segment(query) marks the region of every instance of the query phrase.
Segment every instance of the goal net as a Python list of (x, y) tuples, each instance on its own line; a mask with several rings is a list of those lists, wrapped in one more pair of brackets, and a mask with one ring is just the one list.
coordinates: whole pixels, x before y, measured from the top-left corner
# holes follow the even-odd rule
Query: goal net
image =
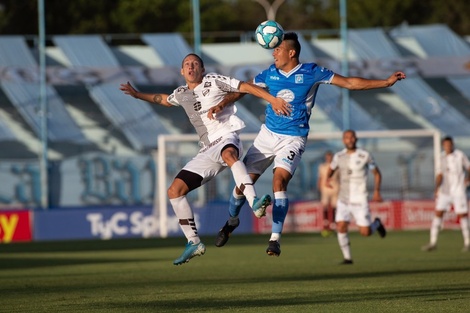
[[(382, 195), (385, 200), (399, 200), (432, 199), (434, 187), (434, 171), (439, 162), (440, 144), (440, 132), (432, 130), (396, 130), (392, 131), (357, 131), (358, 142), (357, 146), (366, 149), (371, 153), (382, 173)], [(157, 179), (154, 203), (154, 214), (157, 218), (160, 237), (167, 237), (169, 229), (168, 216), (173, 212), (167, 197), (167, 189), (176, 175), (188, 161), (196, 155), (199, 149), (197, 134), (187, 134), (185, 135), (159, 135), (158, 140), (158, 149), (155, 155), (157, 167)], [(328, 151), (337, 152), (344, 148), (342, 141), (342, 132), (332, 132), (330, 133), (311, 133), (301, 162), (289, 184), (288, 193), (290, 203), (307, 200), (319, 200), (319, 193), (316, 186), (318, 174), (318, 167), (323, 161), (324, 152)], [(210, 182), (188, 194), (188, 200), (193, 207), (203, 207), (215, 202), (227, 203), (234, 187), (234, 181), (230, 170), (226, 169)], [(272, 167), (261, 176), (255, 186), (258, 194), (272, 194)], [(242, 134), (241, 137), (245, 152), (250, 147), (257, 134)], [(371, 190), (374, 178), (369, 174), (369, 190)]]

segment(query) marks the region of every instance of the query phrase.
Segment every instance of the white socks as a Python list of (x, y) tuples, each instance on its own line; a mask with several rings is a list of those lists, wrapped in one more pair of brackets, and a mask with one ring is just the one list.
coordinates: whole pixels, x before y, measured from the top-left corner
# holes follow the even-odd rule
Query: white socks
[(350, 245), (348, 234), (349, 233), (339, 233), (338, 231), (337, 236), (340, 248), (342, 252), (343, 256), (345, 260), (352, 260), (351, 256)]
[(434, 217), (432, 221), (430, 232), (430, 244), (432, 245), (436, 245), (437, 243), (438, 236), (442, 223), (442, 218), (435, 216)]
[(469, 246), (470, 244), (470, 234), (469, 225), (469, 221), (468, 217), (461, 217), (460, 220), (460, 224), (462, 232), (462, 234), (464, 242), (464, 246)]
[(198, 244), (201, 241), (198, 235), (193, 212), (185, 196), (182, 196), (177, 198), (171, 199), (169, 200), (172, 205), (174, 211), (176, 216), (179, 220), (180, 226), (184, 234), (188, 241), (192, 241), (194, 244)]
[(280, 242), (281, 233), (272, 233), (270, 239), (270, 241), (275, 241)]
[(230, 168), (237, 187), (242, 191), (248, 202), (251, 207), (253, 206), (254, 199), (256, 196), (256, 192), (254, 187), (253, 182), (246, 169), (245, 165), (242, 161), (238, 161), (233, 164), (231, 168)]

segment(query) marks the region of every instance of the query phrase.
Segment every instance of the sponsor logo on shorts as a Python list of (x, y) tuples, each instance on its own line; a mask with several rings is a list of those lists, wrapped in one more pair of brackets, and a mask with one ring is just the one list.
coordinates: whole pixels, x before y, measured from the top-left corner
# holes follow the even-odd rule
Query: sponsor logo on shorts
[(210, 143), (206, 146), (200, 151), (201, 153), (207, 151), (207, 150), (221, 142), (222, 138), (223, 137), (220, 137), (218, 138), (212, 142)]

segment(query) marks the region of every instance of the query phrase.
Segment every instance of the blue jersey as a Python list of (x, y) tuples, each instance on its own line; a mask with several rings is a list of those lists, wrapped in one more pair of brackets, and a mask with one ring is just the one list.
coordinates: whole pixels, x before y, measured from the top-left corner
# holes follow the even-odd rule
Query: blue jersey
[(254, 78), (254, 83), (262, 87), (266, 87), (271, 94), (276, 97), (280, 97), (291, 104), (292, 113), (288, 116), (275, 114), (270, 103), (266, 109), (266, 118), (265, 123), (268, 129), (276, 133), (295, 136), (307, 136), (309, 132), (309, 121), (318, 88), (320, 84), (329, 84), (334, 76), (334, 72), (326, 68), (319, 66), (314, 63), (307, 63), (298, 65), (288, 73), (286, 73), (276, 68), (274, 64), (267, 69), (263, 71)]

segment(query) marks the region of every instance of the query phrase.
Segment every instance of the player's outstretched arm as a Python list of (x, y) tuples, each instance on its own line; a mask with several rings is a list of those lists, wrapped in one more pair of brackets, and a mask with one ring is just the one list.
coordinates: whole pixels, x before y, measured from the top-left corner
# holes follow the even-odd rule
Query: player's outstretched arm
[(277, 114), (290, 115), (291, 111), (290, 104), (283, 99), (278, 97), (275, 97), (268, 92), (264, 89), (256, 85), (249, 83), (245, 82), (241, 82), (239, 88), (240, 92), (249, 93), (255, 96), (263, 99), (269, 102), (274, 110)]
[(363, 90), (381, 88), (385, 88), (393, 86), (397, 81), (405, 79), (406, 77), (405, 73), (398, 71), (389, 76), (387, 79), (380, 80), (374, 79), (368, 79), (360, 77), (345, 77), (338, 74), (335, 74), (331, 82), (331, 84), (344, 88), (352, 90)]
[(244, 93), (230, 92), (224, 96), (224, 97), (221, 102), (209, 109), (207, 116), (210, 119), (216, 119), (215, 115), (220, 112), (226, 107), (234, 103), (240, 99), (245, 95)]
[(138, 99), (152, 103), (170, 107), (171, 106), (172, 106), (167, 100), (168, 94), (156, 94), (142, 93), (138, 91), (128, 82), (125, 84), (121, 84), (120, 86), (120, 90), (124, 92), (126, 94)]

